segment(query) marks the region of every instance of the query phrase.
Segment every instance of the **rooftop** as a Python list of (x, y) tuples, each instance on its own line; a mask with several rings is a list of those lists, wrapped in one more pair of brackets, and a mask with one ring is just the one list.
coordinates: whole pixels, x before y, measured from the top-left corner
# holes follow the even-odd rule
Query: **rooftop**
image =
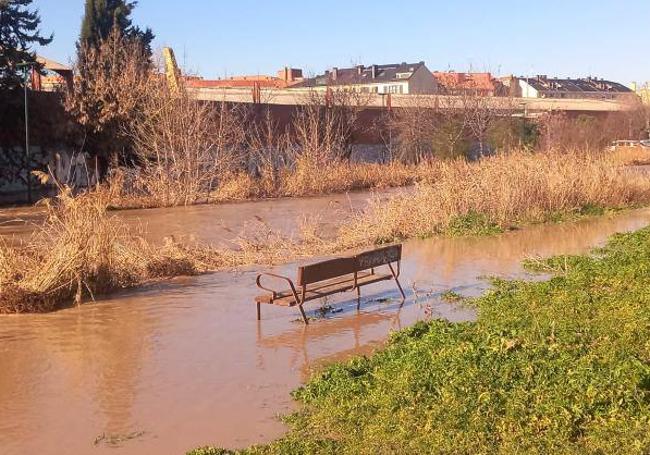
[(186, 84), (188, 87), (201, 88), (228, 88), (251, 87), (256, 85), (262, 88), (283, 88), (287, 86), (287, 82), (279, 78), (268, 76), (240, 76), (236, 77), (214, 80), (206, 80), (199, 78), (190, 78), (186, 79)]
[(615, 82), (591, 77), (575, 79), (565, 78), (549, 78), (543, 74), (538, 76), (529, 78), (524, 77), (520, 77), (521, 80), (525, 80), (530, 86), (539, 91), (568, 92), (602, 92), (625, 93), (630, 93), (633, 91), (622, 84)]
[(337, 68), (335, 67), (321, 75), (311, 78), (306, 79), (291, 87), (302, 88), (335, 85), (358, 85), (391, 82), (409, 80), (416, 71), (421, 67), (425, 66), (424, 61), (416, 63), (405, 63), (363, 66), (365, 65), (360, 65), (348, 68)]
[(206, 80), (200, 77), (185, 77), (185, 82), (188, 87), (199, 88), (245, 88), (249, 87), (272, 88), (284, 88), (297, 82), (302, 80), (302, 69), (286, 67), (277, 72), (277, 76), (261, 75), (245, 75), (213, 80)]
[(452, 71), (446, 72), (441, 72), (435, 71), (433, 74), (439, 84), (448, 89), (466, 89), (490, 91), (494, 91), (496, 87), (495, 81), (490, 72), (476, 73), (465, 73)]
[(44, 69), (57, 72), (62, 72), (71, 71), (72, 69), (68, 66), (62, 64), (42, 56), (37, 55), (36, 59), (38, 63), (43, 65)]

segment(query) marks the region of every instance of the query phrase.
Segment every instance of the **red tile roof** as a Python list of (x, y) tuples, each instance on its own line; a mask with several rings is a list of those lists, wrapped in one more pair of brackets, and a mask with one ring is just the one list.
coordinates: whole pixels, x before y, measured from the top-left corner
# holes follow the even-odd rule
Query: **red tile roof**
[(282, 79), (270, 76), (239, 76), (225, 79), (211, 80), (206, 80), (198, 78), (190, 78), (186, 79), (186, 84), (188, 87), (199, 88), (244, 88), (253, 87), (257, 85), (262, 88), (285, 88), (288, 84)]
[(433, 72), (434, 77), (436, 78), (439, 84), (448, 89), (470, 89), (484, 91), (496, 91), (496, 84), (491, 74), (489, 73), (459, 73), (451, 71), (453, 72)]

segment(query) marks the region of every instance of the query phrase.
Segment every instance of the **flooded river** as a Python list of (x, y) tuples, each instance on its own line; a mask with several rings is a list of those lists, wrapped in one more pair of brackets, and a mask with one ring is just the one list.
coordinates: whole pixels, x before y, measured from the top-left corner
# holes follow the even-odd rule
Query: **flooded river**
[[(173, 208), (125, 210), (109, 212), (130, 226), (144, 232), (145, 237), (154, 242), (159, 241), (168, 236), (174, 236), (182, 239), (189, 238), (219, 246), (230, 246), (239, 233), (249, 225), (263, 223), (267, 224), (271, 229), (289, 234), (296, 232), (299, 223), (306, 216), (317, 224), (320, 230), (326, 234), (332, 234), (337, 223), (351, 212), (365, 207), (370, 196), (385, 199), (393, 195), (412, 190), (408, 188), (391, 188), (378, 193), (360, 192), (305, 198), (284, 198), (213, 205), (199, 205)], [(44, 220), (44, 209), (40, 207), (19, 207), (8, 209), (0, 209), (0, 236), (7, 238), (25, 238)]]
[[(289, 393), (323, 364), (375, 349), (391, 332), (423, 318), (442, 317), (454, 321), (472, 320), (473, 309), (442, 301), (440, 294), (449, 289), (465, 295), (478, 295), (486, 289), (485, 276), (522, 277), (521, 260), (527, 257), (582, 252), (603, 242), (611, 233), (636, 229), (650, 223), (650, 210), (634, 210), (613, 216), (565, 224), (536, 226), (488, 238), (442, 238), (405, 243), (402, 281), (409, 298), (400, 310), (392, 283), (365, 287), (362, 308), (358, 313), (352, 295), (342, 295), (327, 302), (337, 310), (305, 327), (298, 319), (297, 309), (263, 306), (261, 323), (255, 319), (255, 268), (180, 279), (124, 293), (101, 302), (45, 315), (0, 316), (0, 454), (180, 454), (203, 443), (237, 448), (279, 437), (285, 429), (276, 416), (294, 409)], [(230, 233), (257, 216), (282, 229), (291, 230), (296, 216), (320, 213), (324, 225), (336, 221), (338, 211), (363, 206), (366, 194), (294, 201), (274, 201), (120, 213), (130, 223), (146, 223), (154, 239), (171, 234), (188, 233), (203, 241), (228, 242)], [(276, 268), (277, 272), (294, 275), (296, 263)], [(309, 315), (317, 317), (318, 302), (309, 305)], [(10, 229), (20, 235), (22, 228), (14, 224)]]

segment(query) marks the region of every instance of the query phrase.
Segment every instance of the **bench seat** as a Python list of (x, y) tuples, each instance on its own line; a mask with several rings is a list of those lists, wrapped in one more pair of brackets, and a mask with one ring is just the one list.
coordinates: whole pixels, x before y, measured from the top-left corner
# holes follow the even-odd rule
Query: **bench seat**
[[(309, 301), (342, 292), (348, 291), (354, 289), (354, 275), (350, 274), (321, 282), (309, 288), (305, 293), (305, 301)], [(290, 307), (294, 306), (298, 304), (293, 293), (289, 288), (275, 293), (275, 299), (272, 293), (266, 293), (255, 297), (255, 301), (259, 303), (271, 304)], [(393, 279), (392, 274), (384, 274), (368, 272), (357, 272), (357, 286), (362, 286)], [(297, 296), (301, 299), (301, 293)]]

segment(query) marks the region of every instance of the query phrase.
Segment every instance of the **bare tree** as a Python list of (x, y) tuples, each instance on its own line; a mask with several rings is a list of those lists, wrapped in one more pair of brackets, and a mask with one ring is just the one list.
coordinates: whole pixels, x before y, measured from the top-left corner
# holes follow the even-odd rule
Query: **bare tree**
[(401, 161), (417, 163), (431, 157), (434, 143), (434, 135), (438, 125), (438, 112), (435, 101), (430, 98), (415, 95), (405, 101), (406, 106), (393, 110), (390, 117), (390, 127), (395, 130), (397, 143), (395, 156)]
[(394, 130), (397, 144), (395, 156), (405, 162), (416, 163), (433, 158), (445, 159), (464, 155), (466, 150), (465, 143), (465, 138), (467, 134), (467, 118), (454, 97), (446, 96), (422, 96), (414, 95), (406, 101), (406, 106), (394, 110), (390, 118), (390, 128)]
[(202, 199), (207, 200), (211, 192), (224, 176), (240, 168), (245, 160), (243, 156), (246, 140), (246, 132), (244, 128), (246, 112), (242, 109), (223, 103), (202, 102), (195, 100), (182, 91), (172, 95), (162, 77), (150, 84), (142, 103), (141, 110), (133, 122), (128, 125), (125, 132), (132, 141), (136, 160), (132, 183), (136, 190), (144, 193), (164, 206), (193, 204)]
[(455, 158), (461, 156), (467, 156), (468, 150), (467, 140), (468, 132), (468, 115), (463, 104), (458, 102), (457, 97), (447, 96), (440, 96), (436, 98), (439, 114), (439, 119), (436, 132), (434, 136), (434, 147), (436, 151), (436, 156), (444, 159)]
[(502, 97), (490, 96), (483, 90), (476, 86), (475, 82), (470, 80), (465, 82), (463, 86), (455, 90), (457, 94), (464, 117), (467, 128), (471, 138), (478, 144), (478, 152), (479, 156), (484, 156), (488, 151), (488, 140), (490, 129), (498, 119), (512, 117), (514, 110), (514, 103), (511, 97)]
[(583, 114), (573, 118), (565, 113), (549, 113), (538, 119), (538, 127), (540, 131), (540, 137), (538, 148), (543, 151), (549, 151), (554, 150), (564, 152), (593, 152), (600, 151), (615, 139), (638, 139), (643, 127), (643, 122), (635, 117), (635, 112), (610, 113), (603, 117)]
[(287, 136), (277, 121), (273, 116), (269, 106), (263, 112), (261, 117), (256, 117), (253, 121), (249, 122), (249, 128), (247, 134), (247, 167), (249, 172), (256, 176), (265, 175), (275, 180), (278, 170), (289, 166), (291, 158), (288, 154)]
[(367, 107), (370, 95), (352, 91), (328, 89), (325, 93), (313, 90), (306, 93), (302, 104), (297, 107), (288, 136), (289, 140), (293, 147), (295, 159), (306, 159), (314, 163), (324, 163), (344, 159), (349, 159), (351, 155), (353, 138), (359, 127), (358, 120), (360, 112)]

